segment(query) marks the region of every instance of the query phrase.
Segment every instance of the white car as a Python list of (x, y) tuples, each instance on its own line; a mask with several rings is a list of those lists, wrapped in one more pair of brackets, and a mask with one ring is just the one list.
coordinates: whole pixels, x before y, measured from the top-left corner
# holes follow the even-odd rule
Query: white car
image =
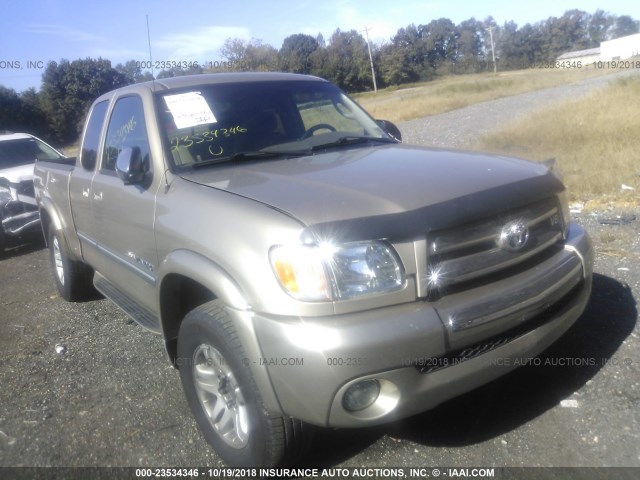
[(26, 133), (0, 134), (0, 255), (4, 250), (5, 246), (13, 240), (29, 233), (40, 231), (40, 219), (34, 196), (33, 179), (33, 171), (36, 160), (58, 161), (67, 159), (62, 154), (38, 138)]

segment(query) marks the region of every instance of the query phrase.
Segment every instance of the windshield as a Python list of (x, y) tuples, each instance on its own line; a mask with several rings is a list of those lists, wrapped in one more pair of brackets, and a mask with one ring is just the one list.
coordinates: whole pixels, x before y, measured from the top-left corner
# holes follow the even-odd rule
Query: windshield
[(0, 141), (0, 168), (8, 168), (25, 165), (32, 164), (37, 160), (55, 160), (62, 157), (56, 151), (44, 143), (35, 138), (23, 138), (21, 139), (16, 139)]
[(161, 126), (166, 136), (166, 142), (176, 167), (191, 166), (203, 162), (239, 158), (238, 154), (262, 151), (294, 154), (314, 150), (323, 145), (337, 146), (352, 143), (339, 140), (352, 137), (384, 141), (391, 141), (385, 132), (359, 107), (334, 85), (320, 81), (283, 81), (279, 82), (247, 82), (228, 84), (215, 84), (163, 94), (160, 99), (160, 109), (164, 115)]

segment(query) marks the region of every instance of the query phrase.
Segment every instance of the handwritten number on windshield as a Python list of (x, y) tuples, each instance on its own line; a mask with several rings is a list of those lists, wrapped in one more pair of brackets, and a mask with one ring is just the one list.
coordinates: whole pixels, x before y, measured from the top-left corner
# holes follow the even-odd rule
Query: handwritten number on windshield
[[(195, 144), (209, 143), (213, 142), (217, 139), (227, 138), (239, 134), (243, 134), (247, 132), (246, 128), (239, 126), (235, 126), (230, 128), (224, 128), (214, 129), (200, 133), (196, 135), (186, 135), (174, 138), (171, 142), (172, 151), (181, 146), (189, 148)], [(209, 150), (212, 155), (219, 155), (222, 153), (212, 153), (217, 150), (210, 145)], [(223, 147), (219, 147), (221, 151)]]
[(219, 150), (215, 151), (215, 146), (211, 145), (208, 149), (209, 153), (214, 156), (218, 156), (222, 155), (224, 151), (222, 147), (223, 146), (218, 145), (217, 147)]

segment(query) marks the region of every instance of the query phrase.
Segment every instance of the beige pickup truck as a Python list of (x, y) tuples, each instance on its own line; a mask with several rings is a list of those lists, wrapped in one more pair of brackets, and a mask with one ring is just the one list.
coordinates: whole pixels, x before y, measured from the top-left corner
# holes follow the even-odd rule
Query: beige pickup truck
[(400, 144), (400, 132), (389, 122), (375, 121), (333, 84), (314, 77), (274, 73), (234, 74), (230, 73), (165, 79), (126, 87), (98, 97), (89, 112), (76, 165), (39, 161), (35, 168), (35, 191), (58, 291), (66, 300), (80, 300), (98, 289), (142, 326), (163, 338), (170, 361), (179, 369), (186, 396), (204, 436), (226, 463), (236, 466), (275, 466), (293, 461), (303, 452), (314, 427), (367, 427), (414, 415), (490, 381), (515, 368), (515, 359), (535, 356), (562, 335), (581, 316), (591, 291), (593, 251), (587, 233), (570, 221), (564, 186), (552, 168), (516, 159), (468, 152), (430, 149)]

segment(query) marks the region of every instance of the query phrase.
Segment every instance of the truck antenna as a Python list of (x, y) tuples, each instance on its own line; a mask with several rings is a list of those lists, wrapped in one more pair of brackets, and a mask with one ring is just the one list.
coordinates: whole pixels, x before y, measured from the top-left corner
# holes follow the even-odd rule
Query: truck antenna
[(149, 20), (149, 16), (150, 15), (146, 14), (146, 22), (147, 28), (148, 44), (149, 54), (151, 69), (152, 77), (152, 81), (155, 82), (155, 75), (153, 65), (152, 55), (151, 48), (150, 35)]

